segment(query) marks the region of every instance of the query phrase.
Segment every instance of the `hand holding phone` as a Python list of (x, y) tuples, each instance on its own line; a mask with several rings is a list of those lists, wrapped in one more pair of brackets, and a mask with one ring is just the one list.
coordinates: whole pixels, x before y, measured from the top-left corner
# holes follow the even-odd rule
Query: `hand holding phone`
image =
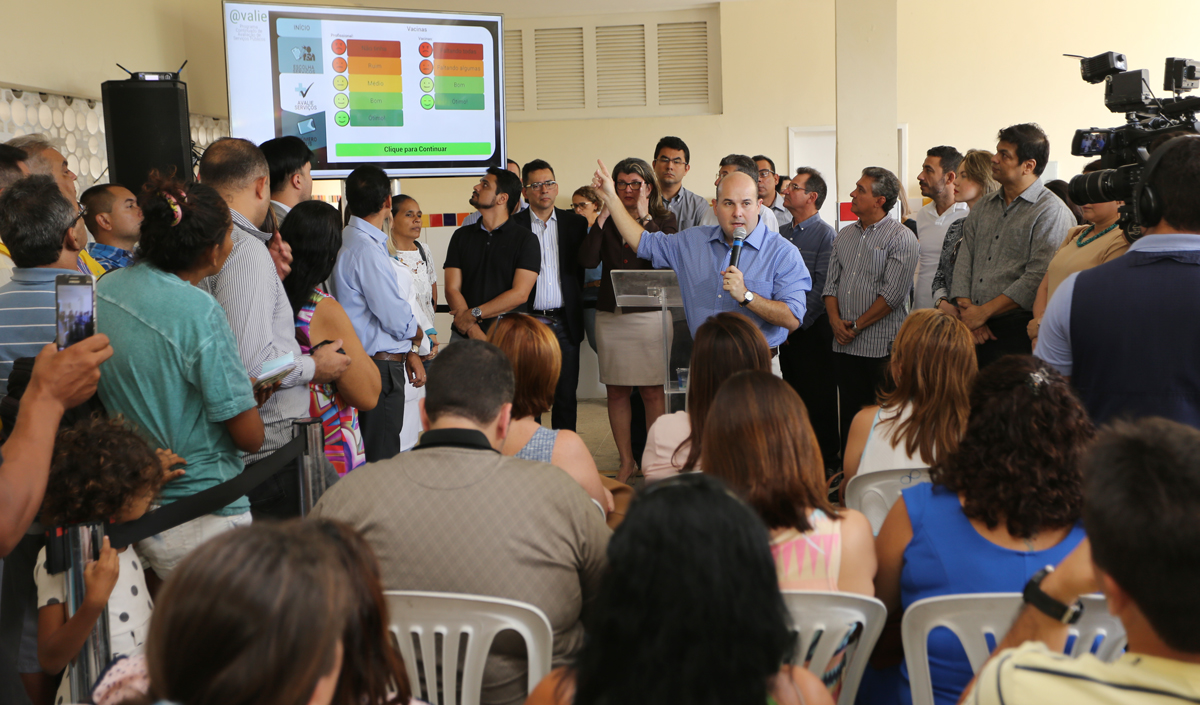
[(95, 293), (93, 276), (84, 274), (61, 274), (55, 278), (56, 304), (56, 344), (60, 351), (95, 334)]

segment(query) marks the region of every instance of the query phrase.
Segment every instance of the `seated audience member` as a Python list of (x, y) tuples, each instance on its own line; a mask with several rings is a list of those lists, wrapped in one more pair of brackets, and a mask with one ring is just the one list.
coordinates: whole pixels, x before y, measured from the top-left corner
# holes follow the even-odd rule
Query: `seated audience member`
[[(596, 306), (602, 275), (602, 264), (584, 270), (584, 282), (582, 294), (584, 327), (588, 341), (594, 352), (597, 352), (595, 328)], [(590, 186), (582, 186), (572, 194), (572, 210), (586, 219), (589, 231), (594, 226), (603, 204), (597, 192)], [(593, 302), (589, 307), (588, 302)]]
[(8, 378), (16, 359), (35, 356), (43, 346), (56, 339), (56, 307), (55, 278), (60, 275), (77, 275), (76, 263), (82, 247), (76, 237), (75, 228), (83, 213), (63, 195), (50, 176), (34, 175), (20, 180), (0, 194), (0, 237), (8, 248), (16, 267), (12, 272), (12, 280), (0, 287), (0, 328), (6, 332), (0, 339), (0, 395), (6, 391)]
[[(646, 424), (651, 425), (665, 411), (664, 370), (656, 365), (648, 364), (642, 355), (629, 355), (631, 350), (655, 351), (671, 345), (670, 340), (664, 339), (661, 309), (651, 307), (618, 307), (612, 280), (612, 270), (649, 270), (655, 268), (650, 261), (636, 256), (636, 252), (624, 242), (615, 222), (606, 207), (601, 212), (579, 249), (579, 264), (586, 269), (601, 265), (602, 273), (596, 309), (596, 327), (600, 382), (605, 385), (609, 420), (620, 463), (617, 480), (626, 483), (637, 471), (631, 431), (632, 417), (631, 394), (634, 386), (645, 404)], [(664, 205), (652, 167), (640, 158), (626, 158), (615, 165), (612, 177), (621, 206), (642, 226), (667, 233), (677, 233), (675, 217)]]
[(313, 183), (311, 172), (315, 156), (308, 146), (299, 136), (290, 135), (265, 141), (259, 147), (268, 164), (269, 172), (270, 201), (269, 220), (262, 229), (268, 232), (278, 230), (279, 226), (294, 207), (311, 199)]
[[(50, 526), (98, 522), (125, 523), (142, 517), (165, 480), (183, 474), (183, 470), (169, 471), (151, 448), (119, 419), (91, 418), (61, 432), (57, 438), (52, 469), (44, 500), (43, 522)], [(86, 570), (83, 578), (85, 589), (80, 608), (68, 616), (67, 573), (49, 574), (45, 547), (39, 553), (33, 574), (37, 585), (39, 663), (47, 674), (58, 674), (70, 665), (86, 643), (99, 617), (108, 610), (109, 652), (113, 658), (141, 655), (150, 619), (152, 603), (138, 555), (132, 548), (113, 549), (105, 536), (97, 561)], [(56, 702), (71, 702), (69, 673), (62, 677)]]
[[(1048, 266), (1047, 272), (1038, 290), (1033, 310), (1035, 316), (1028, 326), (1028, 333), (1035, 346), (1041, 321), (1050, 300), (1061, 283), (1071, 274), (1092, 268), (1123, 255), (1129, 248), (1131, 243), (1119, 224), (1121, 201), (1086, 204), (1079, 207), (1087, 224), (1072, 228)], [(1084, 167), (1083, 173), (1091, 173), (1104, 168), (1100, 160), (1095, 160)]]
[[(136, 264), (105, 275), (96, 285), (98, 328), (112, 339), (115, 355), (106, 363), (98, 392), (110, 415), (121, 414), (158, 448), (170, 448), (187, 462), (186, 473), (164, 485), (158, 501), (164, 505), (239, 476), (244, 467), (238, 451), (253, 453), (264, 443), (264, 426), (257, 407), (271, 389), (256, 394), (237, 352), (237, 344), (220, 304), (199, 285), (203, 279), (220, 271), (232, 248), (229, 209), (216, 191), (203, 183), (184, 184), (155, 174), (138, 200), (145, 215)], [(242, 497), (226, 507), (139, 542), (137, 551), (164, 580), (187, 553), (210, 537), (250, 521), (250, 502)]]
[(764, 370), (739, 372), (723, 383), (715, 397), (704, 429), (702, 457), (703, 472), (720, 478), (756, 511), (770, 530), (772, 547), (781, 588), (791, 590), (845, 591), (873, 596), (876, 562), (873, 532), (865, 516), (856, 510), (835, 508), (828, 500), (822, 459), (802, 401), (789, 384)]
[(513, 364), (515, 388), (511, 424), (501, 450), (503, 454), (523, 459), (548, 463), (564, 470), (575, 479), (606, 512), (612, 510), (612, 495), (605, 490), (591, 453), (577, 433), (565, 429), (553, 430), (541, 426), (534, 418), (549, 410), (554, 398), (561, 360), (558, 350), (558, 339), (549, 326), (533, 317), (522, 314), (505, 314), (493, 326), (488, 336), (488, 342), (500, 349)]
[[(437, 302), (437, 281), (436, 268), (430, 248), (420, 242), (423, 215), (419, 203), (410, 196), (400, 194), (392, 198), (391, 225), (386, 229), (389, 233), (387, 245), (403, 298), (408, 301), (425, 334), (417, 351), (424, 364), (428, 364), (436, 357), (439, 345), (438, 334), (434, 324)], [(405, 389), (404, 423), (401, 433), (401, 452), (409, 450), (416, 444), (420, 432), (419, 400), (425, 397), (425, 386), (407, 385)]]
[(135, 195), (124, 187), (114, 184), (100, 184), (87, 189), (80, 197), (80, 204), (87, 210), (83, 220), (95, 241), (87, 245), (86, 250), (106, 271), (128, 266), (132, 263), (133, 253), (140, 236), (140, 227), (143, 216)]
[(608, 550), (609, 564), (588, 620), (588, 640), (571, 666), (554, 670), (533, 692), (527, 705), (573, 705), (683, 703), (771, 703), (793, 705), (834, 702), (817, 677), (802, 668), (787, 664), (794, 644), (789, 614), (781, 595), (762, 522), (717, 479), (698, 473), (672, 478), (651, 487), (634, 500), (627, 519), (614, 535)]
[(384, 594), (379, 563), (366, 540), (356, 531), (344, 523), (328, 520), (316, 520), (316, 525), (337, 548), (351, 587), (350, 593), (349, 618), (342, 638), (343, 656), (342, 668), (332, 705), (404, 705), (411, 701), (411, 687), (403, 659), (391, 636), (388, 604)]
[[(1031, 356), (1007, 356), (981, 371), (971, 393), (970, 421), (955, 453), (937, 457), (930, 471), (931, 482), (906, 488), (886, 518), (877, 540), (879, 567), (875, 590), (895, 620), (911, 603), (933, 596), (982, 592), (1019, 592), (1039, 567), (1060, 562), (1085, 536), (1079, 521), (1082, 502), (1079, 459), (1093, 436), (1093, 427), (1081, 403), (1060, 375)], [(972, 677), (972, 669), (957, 638), (944, 628), (931, 632), (928, 653), (936, 704), (954, 704)], [(901, 664), (898, 678), (874, 693), (881, 702), (911, 702), (907, 669)]]
[[(270, 209), (269, 166), (260, 149), (252, 143), (241, 138), (221, 138), (206, 148), (198, 167), (199, 180), (216, 190), (228, 206), (233, 225), (231, 236), (232, 248), (219, 272), (205, 280), (204, 286), (224, 309), (245, 370), (257, 378), (268, 362), (290, 356), (296, 365), (283, 379), (279, 390), (261, 408), (266, 437), (258, 451), (245, 454), (244, 463), (250, 466), (286, 444), (292, 437), (294, 420), (307, 417), (310, 382), (334, 382), (351, 362), (329, 345), (310, 356), (302, 355), (295, 337), (294, 316), (281, 281), (290, 272), (291, 250), (276, 231), (264, 232), (260, 228)], [(289, 464), (248, 494), (254, 515), (262, 517), (288, 517), (298, 514), (300, 502), (296, 468)], [(336, 474), (330, 466), (323, 467), (330, 481), (336, 481)]]
[(647, 482), (656, 482), (683, 471), (702, 470), (701, 449), (705, 425), (714, 398), (723, 382), (736, 373), (747, 370), (771, 371), (771, 360), (765, 339), (759, 329), (745, 317), (737, 313), (723, 312), (709, 319), (697, 331), (692, 351), (687, 392), (687, 410), (662, 416), (648, 429), (646, 447), (642, 460), (642, 470)]
[[(560, 666), (576, 655), (583, 644), (582, 610), (593, 600), (605, 563), (604, 551), (610, 532), (587, 493), (566, 473), (552, 471), (549, 465), (500, 455), (511, 421), (514, 388), (513, 365), (501, 351), (486, 342), (470, 340), (448, 345), (431, 369), (422, 406), (423, 440), (413, 451), (362, 467), (328, 490), (313, 510), (313, 516), (343, 520), (362, 532), (379, 559), (386, 589), (422, 590), (486, 595), (533, 603), (546, 613), (554, 632), (553, 662)], [(482, 703), (521, 703), (526, 696), (525, 644), (519, 637), (503, 633), (494, 643), (484, 669)]]
[(331, 292), (345, 309), (364, 348), (378, 370), (381, 383), (377, 404), (370, 410), (361, 410), (360, 421), (367, 463), (385, 460), (400, 453), (407, 385), (420, 386), (425, 383), (425, 371), (418, 351), (424, 334), (406, 290), (401, 291), (397, 282), (397, 273), (386, 246), (389, 236), (382, 230), (391, 208), (390, 182), (385, 172), (377, 166), (367, 165), (355, 169), (345, 181), (347, 210), (351, 214), (330, 280)]
[(291, 247), (293, 259), (289, 276), (283, 283), (295, 317), (296, 337), (303, 354), (311, 354), (315, 346), (331, 345), (344, 350), (352, 362), (336, 381), (319, 384), (310, 382), (309, 416), (321, 419), (324, 428), (326, 457), (340, 476), (365, 463), (364, 447), (358, 421), (358, 411), (374, 409), (379, 397), (380, 383), (379, 371), (364, 350), (346, 313), (339, 303), (320, 288), (331, 272), (342, 242), (341, 219), (336, 207), (320, 201), (307, 200), (292, 208), (279, 226), (280, 235)]
[[(1044, 605), (1027, 604), (962, 701), (984, 705), (1019, 702), (1033, 705), (1071, 703), (1192, 702), (1199, 700), (1200, 610), (1195, 599), (1195, 587), (1200, 577), (1200, 431), (1162, 418), (1146, 418), (1133, 423), (1119, 422), (1101, 431), (1082, 463), (1084, 500), (1083, 521), (1089, 537), (1052, 571), (1042, 570), (1030, 581), (1043, 596)], [(1108, 610), (1122, 621), (1128, 641), (1125, 653), (1115, 663), (1103, 663), (1088, 653), (1076, 659), (1062, 658), (1069, 630), (1062, 617), (1081, 595), (1099, 591), (1106, 595)]]
[[(967, 152), (959, 166), (954, 185), (955, 203), (965, 203), (970, 210), (980, 199), (998, 189), (1000, 185), (992, 175), (992, 155), (990, 151), (972, 149)], [(950, 225), (944, 238), (937, 269), (932, 282), (934, 306), (958, 319), (960, 314), (957, 306), (949, 300), (949, 290), (952, 283), (958, 251), (961, 245), (965, 218), (960, 218)]]
[(857, 474), (886, 470), (929, 467), (935, 459), (952, 455), (967, 424), (970, 392), (977, 370), (974, 344), (970, 331), (956, 318), (936, 309), (920, 309), (907, 316), (896, 337), (889, 365), (894, 387), (883, 395), (879, 405), (866, 407), (855, 416), (851, 424), (843, 463), (844, 483)]
[(317, 523), (293, 521), (243, 527), (206, 542), (187, 558), (158, 594), (145, 650), (150, 679), (149, 702), (165, 701), (179, 705), (330, 705), (338, 692), (339, 677), (347, 668), (366, 664), (346, 664), (354, 655), (345, 640), (355, 618), (353, 599), (355, 591), (338, 548)]
[[(411, 688), (402, 657), (391, 638), (389, 611), (381, 582), (379, 564), (366, 541), (348, 525), (330, 520), (318, 520), (313, 523), (336, 549), (349, 584), (348, 617), (342, 639), (343, 654), (341, 670), (331, 705), (386, 705), (425, 704), (411, 698)], [(124, 705), (141, 700), (150, 691), (145, 655), (116, 661), (100, 678), (92, 693), (92, 701), (97, 705)]]

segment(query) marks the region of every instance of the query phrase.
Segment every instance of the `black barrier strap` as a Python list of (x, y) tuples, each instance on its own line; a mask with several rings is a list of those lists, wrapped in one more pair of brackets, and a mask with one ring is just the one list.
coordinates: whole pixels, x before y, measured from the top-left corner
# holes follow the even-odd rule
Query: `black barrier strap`
[(306, 450), (306, 434), (299, 434), (269, 456), (250, 466), (237, 476), (220, 484), (161, 507), (132, 522), (105, 526), (112, 548), (122, 548), (227, 506), (250, 491), (300, 457)]

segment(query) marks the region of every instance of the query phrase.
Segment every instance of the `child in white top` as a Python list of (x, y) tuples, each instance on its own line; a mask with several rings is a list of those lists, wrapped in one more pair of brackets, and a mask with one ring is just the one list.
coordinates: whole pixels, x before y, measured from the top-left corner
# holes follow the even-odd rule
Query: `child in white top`
[[(184, 473), (167, 469), (184, 461), (169, 451), (155, 452), (119, 419), (89, 419), (59, 433), (43, 506), (43, 520), (48, 526), (111, 521), (121, 524), (143, 516), (164, 482)], [(49, 574), (45, 548), (39, 554), (34, 574), (38, 592), (38, 657), (44, 671), (54, 674), (64, 670), (79, 653), (104, 609), (108, 609), (111, 657), (140, 655), (147, 634), (153, 605), (140, 560), (132, 548), (113, 549), (106, 535), (97, 560), (87, 565), (84, 572), (85, 593), (81, 606), (68, 618), (66, 572)], [(70, 677), (66, 673), (55, 699), (56, 705), (70, 702)]]

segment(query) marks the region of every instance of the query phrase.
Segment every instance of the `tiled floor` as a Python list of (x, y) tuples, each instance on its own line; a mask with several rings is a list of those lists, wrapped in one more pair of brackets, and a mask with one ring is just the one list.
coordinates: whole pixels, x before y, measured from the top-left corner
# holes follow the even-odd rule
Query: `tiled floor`
[[(614, 477), (619, 467), (619, 456), (611, 432), (607, 411), (607, 404), (603, 398), (593, 400), (579, 400), (577, 410), (577, 431), (591, 452), (600, 473)], [(543, 416), (543, 423), (548, 425), (549, 413)]]

